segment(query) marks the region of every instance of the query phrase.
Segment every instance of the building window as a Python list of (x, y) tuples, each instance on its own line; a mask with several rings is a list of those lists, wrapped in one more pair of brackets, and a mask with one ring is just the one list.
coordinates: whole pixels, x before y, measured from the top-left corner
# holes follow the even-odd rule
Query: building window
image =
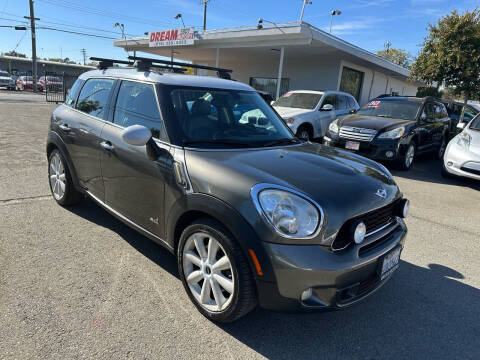
[(340, 87), (340, 91), (344, 92), (349, 93), (355, 97), (358, 102), (360, 98), (361, 89), (363, 81), (363, 77), (364, 73), (347, 67), (343, 67), (342, 72)]
[[(277, 78), (251, 77), (249, 82), (252, 87), (257, 90), (265, 91), (271, 94), (274, 99), (276, 95), (277, 83)], [(280, 96), (288, 92), (289, 88), (289, 78), (281, 78)]]

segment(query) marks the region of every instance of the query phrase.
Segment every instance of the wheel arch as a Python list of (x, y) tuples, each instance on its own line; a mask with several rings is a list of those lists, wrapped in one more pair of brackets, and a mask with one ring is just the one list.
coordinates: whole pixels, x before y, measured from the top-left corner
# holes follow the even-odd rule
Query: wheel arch
[[(269, 259), (261, 242), (254, 230), (247, 222), (240, 213), (221, 200), (210, 195), (196, 193), (187, 195), (179, 199), (173, 206), (167, 219), (166, 228), (166, 237), (168, 242), (172, 247), (176, 254), (182, 231), (191, 223), (202, 218), (207, 218), (218, 222), (228, 230), (240, 246), (249, 264), (255, 280), (272, 281), (276, 280)], [(249, 250), (253, 250), (262, 268), (263, 275), (259, 275), (253, 262)]]
[(79, 184), (77, 174), (71, 158), (66, 146), (61, 138), (58, 134), (53, 131), (50, 131), (47, 137), (46, 150), (47, 161), (48, 160), (52, 151), (58, 149), (62, 154), (65, 159), (72, 178), (72, 181), (76, 189), (83, 190)]
[(309, 130), (310, 137), (312, 140), (315, 136), (315, 132), (313, 124), (309, 121), (303, 121), (297, 128), (297, 134), (302, 128), (306, 128), (308, 132)]

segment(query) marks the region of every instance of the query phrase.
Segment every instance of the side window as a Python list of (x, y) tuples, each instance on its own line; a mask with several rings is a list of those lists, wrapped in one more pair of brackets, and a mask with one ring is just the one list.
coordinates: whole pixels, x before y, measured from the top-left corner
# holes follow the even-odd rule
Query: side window
[(441, 120), (443, 117), (443, 105), (435, 104), (435, 120)]
[(67, 99), (66, 97), (65, 104), (68, 106), (73, 107), (79, 91), (81, 88), (84, 82), (83, 80), (77, 79), (70, 90), (68, 92)]
[(421, 120), (424, 121), (433, 121), (435, 117), (435, 107), (433, 103), (426, 103), (423, 110), (421, 117)]
[(103, 119), (105, 115), (105, 108), (107, 104), (109, 95), (114, 83), (114, 79), (88, 79), (85, 83), (80, 93), (76, 106), (77, 109), (87, 114), (98, 117)]
[(350, 109), (354, 109), (355, 107), (355, 103), (352, 97), (348, 96), (347, 95), (348, 107)]
[(122, 81), (118, 94), (115, 109), (113, 122), (123, 127), (127, 127), (136, 124), (144, 126), (151, 130), (153, 137), (160, 139), (165, 139), (165, 135), (163, 129), (157, 102), (153, 85), (144, 83), (128, 81)]
[(334, 108), (335, 109), (337, 109), (337, 99), (336, 95), (328, 95), (324, 100), (321, 107), (322, 107), (327, 104), (331, 104)]
[(337, 109), (342, 110), (348, 109), (348, 106), (347, 97), (342, 95), (337, 95)]
[(475, 113), (474, 111), (466, 107), (464, 110), (463, 118), (463, 122), (467, 123), (474, 118), (476, 114)]

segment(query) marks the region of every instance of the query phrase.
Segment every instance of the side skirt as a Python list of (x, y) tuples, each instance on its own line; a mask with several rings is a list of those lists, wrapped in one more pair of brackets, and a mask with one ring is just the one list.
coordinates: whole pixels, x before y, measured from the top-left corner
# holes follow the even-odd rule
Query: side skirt
[(173, 254), (175, 249), (166, 241), (135, 223), (112, 208), (103, 202), (95, 196), (85, 189), (85, 193), (108, 212), (124, 223), (148, 238), (153, 241), (161, 245), (167, 249)]

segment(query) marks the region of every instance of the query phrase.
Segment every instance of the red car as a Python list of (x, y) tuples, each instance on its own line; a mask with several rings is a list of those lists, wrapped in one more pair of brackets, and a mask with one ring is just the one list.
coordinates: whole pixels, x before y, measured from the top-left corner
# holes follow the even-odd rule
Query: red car
[[(32, 76), (20, 76), (16, 81), (16, 90), (21, 91), (28, 90), (32, 90), (33, 88), (33, 80)], [(43, 91), (43, 86), (39, 83), (37, 83), (37, 90), (39, 91)]]
[(63, 87), (63, 82), (61, 78), (60, 77), (52, 76), (43, 76), (39, 78), (38, 83), (42, 88), (42, 91), (48, 87), (48, 90), (53, 92), (62, 91)]

